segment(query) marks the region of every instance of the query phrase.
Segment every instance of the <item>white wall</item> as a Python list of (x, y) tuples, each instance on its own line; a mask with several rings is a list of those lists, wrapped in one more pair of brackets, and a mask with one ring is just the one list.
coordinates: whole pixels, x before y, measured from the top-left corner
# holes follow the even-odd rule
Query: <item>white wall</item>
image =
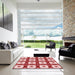
[(0, 41), (16, 41), (17, 43), (16, 37), (17, 39), (15, 32), (12, 32), (3, 28), (0, 27)]
[(17, 10), (15, 4), (12, 3), (14, 2), (11, 2), (8, 0), (7, 1), (3, 0), (1, 1), (6, 5), (9, 10), (13, 15), (13, 31), (10, 31), (0, 27), (0, 41), (13, 41), (18, 42), (18, 32), (17, 19)]

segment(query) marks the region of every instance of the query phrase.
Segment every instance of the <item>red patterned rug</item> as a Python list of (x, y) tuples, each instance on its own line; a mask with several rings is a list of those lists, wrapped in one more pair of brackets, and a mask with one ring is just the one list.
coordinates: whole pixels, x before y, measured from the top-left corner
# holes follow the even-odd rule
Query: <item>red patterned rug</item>
[(21, 57), (14, 67), (12, 68), (15, 69), (62, 69), (62, 68), (53, 58), (49, 57)]

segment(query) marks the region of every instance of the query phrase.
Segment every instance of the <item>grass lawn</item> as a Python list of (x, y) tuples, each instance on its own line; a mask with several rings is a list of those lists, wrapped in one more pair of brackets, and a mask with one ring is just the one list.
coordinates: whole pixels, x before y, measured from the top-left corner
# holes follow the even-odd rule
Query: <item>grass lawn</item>
[[(45, 45), (49, 43), (43, 42), (45, 43), (37, 42), (26, 42), (21, 44), (25, 46), (25, 47), (36, 48), (45, 48)], [(60, 44), (61, 43), (56, 43), (56, 48), (58, 48), (64, 45), (62, 43)]]

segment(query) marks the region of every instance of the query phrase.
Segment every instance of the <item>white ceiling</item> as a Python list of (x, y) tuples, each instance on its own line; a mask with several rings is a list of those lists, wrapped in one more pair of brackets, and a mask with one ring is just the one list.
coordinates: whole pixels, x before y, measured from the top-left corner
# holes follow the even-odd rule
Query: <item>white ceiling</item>
[(32, 9), (36, 9), (34, 10), (39, 9), (37, 10), (46, 9), (46, 10), (53, 9), (61, 9), (62, 8), (61, 3), (18, 3), (17, 6), (19, 9), (27, 9), (25, 10), (29, 9), (27, 10)]
[[(40, 0), (39, 2), (45, 2), (55, 3), (59, 3), (63, 0)], [(38, 2), (37, 0), (16, 0), (16, 2), (21, 2), (19, 3), (23, 2), (27, 2), (25, 3), (30, 2), (28, 3), (34, 2)]]
[[(7, 0), (5, 1), (9, 1), (7, 2), (11, 1), (9, 2), (13, 3), (13, 7), (15, 4), (16, 8), (21, 9), (61, 9), (62, 7), (62, 1), (64, 0), (40, 0), (39, 2), (36, 0)], [(5, 0), (3, 0), (4, 2)], [(9, 6), (9, 3), (8, 4)]]

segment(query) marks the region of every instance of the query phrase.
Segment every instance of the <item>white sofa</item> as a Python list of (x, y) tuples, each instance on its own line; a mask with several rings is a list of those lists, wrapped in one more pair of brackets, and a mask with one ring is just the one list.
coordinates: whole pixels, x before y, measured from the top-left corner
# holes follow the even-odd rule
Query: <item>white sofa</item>
[(20, 46), (16, 47), (18, 48), (4, 50), (5, 49), (0, 49), (0, 64), (11, 64), (18, 56), (19, 58), (19, 55), (23, 53), (24, 49), (24, 47)]

